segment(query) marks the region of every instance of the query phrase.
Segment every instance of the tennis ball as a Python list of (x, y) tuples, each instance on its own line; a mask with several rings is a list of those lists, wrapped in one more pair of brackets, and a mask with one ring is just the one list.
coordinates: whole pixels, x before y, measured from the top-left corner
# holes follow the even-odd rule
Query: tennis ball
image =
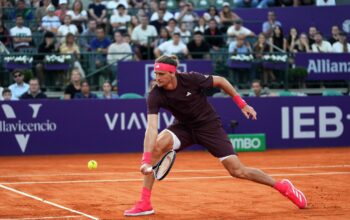
[(90, 160), (88, 163), (88, 167), (91, 171), (92, 170), (96, 169), (98, 164), (97, 163), (95, 160)]

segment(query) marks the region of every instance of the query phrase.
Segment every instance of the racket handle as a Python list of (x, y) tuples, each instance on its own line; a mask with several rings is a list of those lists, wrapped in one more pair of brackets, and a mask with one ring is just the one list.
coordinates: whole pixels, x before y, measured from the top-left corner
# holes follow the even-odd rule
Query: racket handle
[(152, 173), (153, 169), (154, 168), (150, 167), (146, 169), (147, 174), (148, 173)]

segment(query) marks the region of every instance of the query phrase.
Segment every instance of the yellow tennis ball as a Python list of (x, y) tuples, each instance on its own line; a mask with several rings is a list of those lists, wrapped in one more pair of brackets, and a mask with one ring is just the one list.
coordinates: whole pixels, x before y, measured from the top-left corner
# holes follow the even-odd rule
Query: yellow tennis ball
[(88, 167), (91, 171), (92, 170), (96, 169), (98, 164), (97, 163), (95, 160), (90, 160), (88, 163)]

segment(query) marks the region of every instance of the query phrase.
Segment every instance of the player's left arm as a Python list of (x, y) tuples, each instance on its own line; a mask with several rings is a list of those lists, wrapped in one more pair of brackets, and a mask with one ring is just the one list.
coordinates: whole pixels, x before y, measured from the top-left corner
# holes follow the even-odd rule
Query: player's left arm
[(242, 111), (242, 112), (246, 117), (247, 119), (252, 118), (250, 119), (256, 120), (257, 118), (257, 114), (253, 107), (249, 106), (240, 96), (238, 92), (236, 90), (228, 81), (228, 80), (220, 76), (213, 76), (213, 86), (221, 89), (227, 94), (231, 96), (233, 100)]

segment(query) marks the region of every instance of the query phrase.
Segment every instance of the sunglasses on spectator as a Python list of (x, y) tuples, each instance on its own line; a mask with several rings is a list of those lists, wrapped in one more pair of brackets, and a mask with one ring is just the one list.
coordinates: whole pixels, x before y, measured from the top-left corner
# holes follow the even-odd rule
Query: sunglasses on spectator
[(17, 78), (22, 76), (22, 74), (18, 74), (14, 75), (14, 78)]

